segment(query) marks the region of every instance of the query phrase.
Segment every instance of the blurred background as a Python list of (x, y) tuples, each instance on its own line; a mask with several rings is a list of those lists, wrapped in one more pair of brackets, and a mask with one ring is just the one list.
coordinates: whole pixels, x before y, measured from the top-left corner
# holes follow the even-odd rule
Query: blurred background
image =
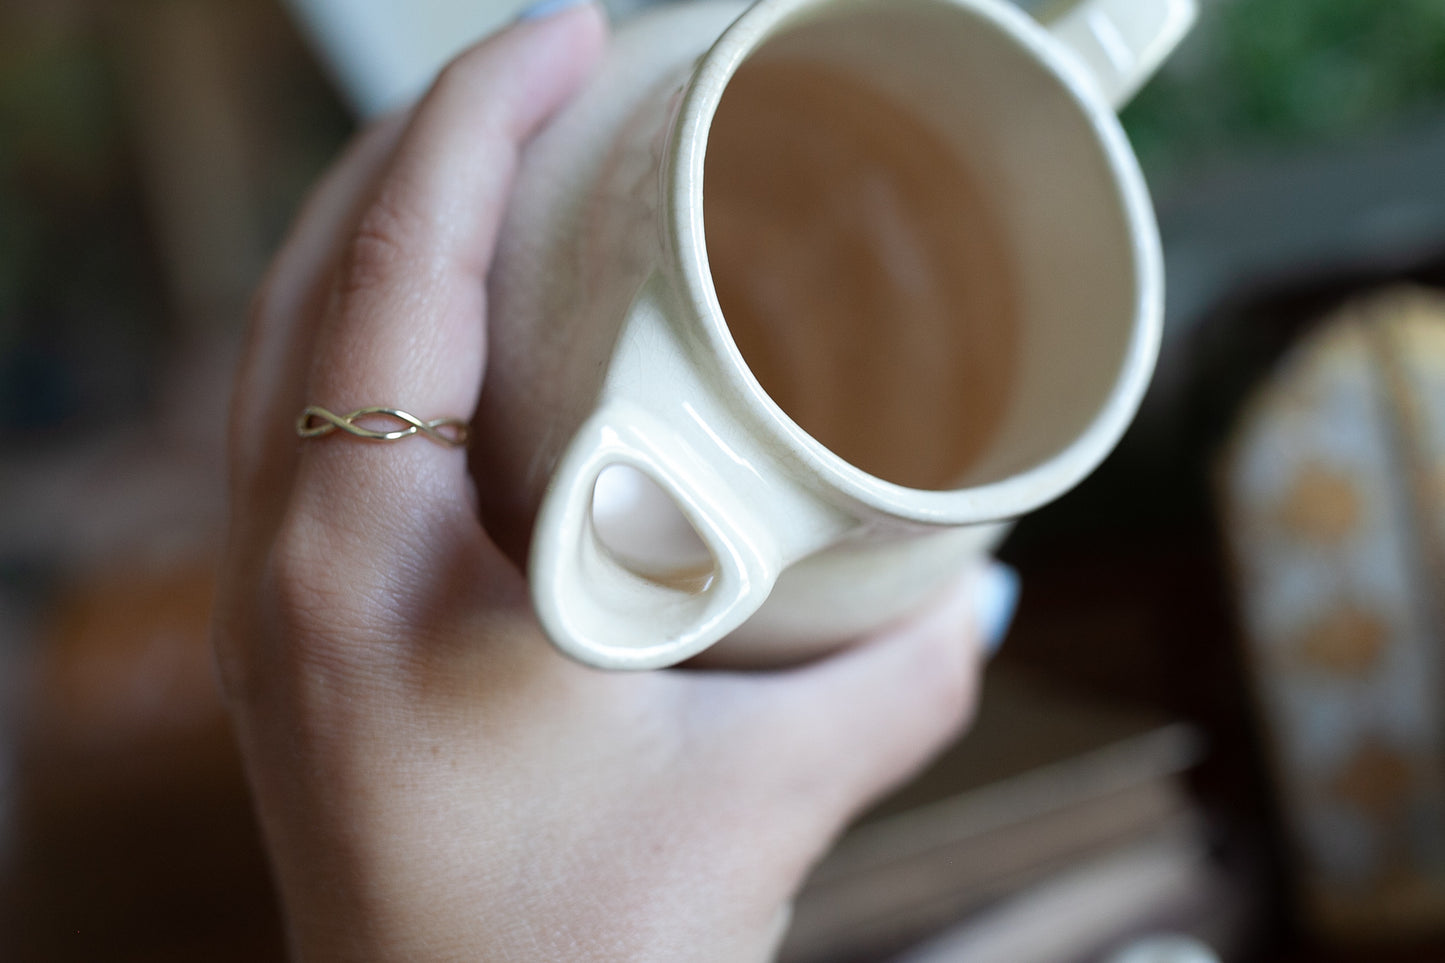
[[(1445, 960), (1445, 203), (1445, 4), (1437, 0), (1205, 0), (1197, 31), (1122, 116), (1156, 197), (1169, 277), (1167, 332), (1159, 372), (1137, 423), (1113, 457), (1077, 491), (1021, 522), (1001, 552), (1022, 573), (1023, 601), (1008, 643), (989, 667), (979, 725), (932, 770), (866, 817), (808, 883), (783, 958), (791, 961), (964, 960), (1053, 963), (1106, 959), (1150, 932), (1188, 933), (1224, 961)], [(449, 53), (509, 20), (520, 4), (341, 0), (19, 0), (0, 3), (0, 519), (0, 958), (8, 960), (278, 960), (283, 952), (270, 886), (210, 668), (206, 626), (223, 510), (224, 409), (248, 296), (304, 191), (367, 114), (411, 96)], [(613, 3), (618, 20), (645, 4)]]

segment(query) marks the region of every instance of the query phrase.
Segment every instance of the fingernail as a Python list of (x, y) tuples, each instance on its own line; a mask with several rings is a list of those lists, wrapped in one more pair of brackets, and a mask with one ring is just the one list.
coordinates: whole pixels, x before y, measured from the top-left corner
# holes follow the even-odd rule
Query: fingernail
[(543, 19), (562, 12), (573, 7), (582, 5), (592, 0), (540, 0), (523, 9), (516, 17), (516, 21), (531, 21)]
[(1008, 631), (1016, 611), (1021, 589), (1020, 577), (1014, 568), (998, 562), (992, 562), (979, 573), (974, 588), (975, 616), (981, 633), (982, 647), (985, 657), (991, 658), (1000, 647)]

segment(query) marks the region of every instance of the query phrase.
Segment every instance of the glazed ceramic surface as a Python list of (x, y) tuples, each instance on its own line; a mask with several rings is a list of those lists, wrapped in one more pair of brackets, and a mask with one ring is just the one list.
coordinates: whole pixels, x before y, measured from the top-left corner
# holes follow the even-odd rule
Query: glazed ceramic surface
[[(547, 634), (565, 653), (594, 666), (638, 669), (670, 665), (704, 652), (720, 661), (757, 664), (802, 659), (899, 617), (937, 593), (1000, 538), (1008, 521), (1060, 495), (1090, 472), (1115, 444), (1139, 404), (1157, 351), (1162, 303), (1161, 261), (1156, 226), (1140, 172), (1112, 111), (1148, 77), (1193, 21), (1193, 0), (1087, 0), (1044, 27), (1001, 0), (764, 0), (753, 7), (703, 1), (660, 9), (619, 29), (605, 66), (586, 91), (526, 152), (489, 285), (493, 323), (486, 383), (476, 426), (482, 515), (505, 549), (527, 563), (536, 609)], [(975, 239), (1008, 277), (1007, 316), (975, 323), (1008, 339), (1009, 372), (988, 432), (946, 484), (914, 488), (849, 462), (802, 429), (744, 359), (718, 296), (703, 218), (709, 135), (732, 78), (751, 64), (803, 64), (867, 89), (910, 115), (959, 158), (983, 207)], [(923, 426), (926, 445), (951, 443), (938, 411), (891, 407), (893, 429)], [(827, 331), (817, 331), (779, 376), (825, 356)], [(910, 355), (888, 361), (894, 386), (908, 387)]]

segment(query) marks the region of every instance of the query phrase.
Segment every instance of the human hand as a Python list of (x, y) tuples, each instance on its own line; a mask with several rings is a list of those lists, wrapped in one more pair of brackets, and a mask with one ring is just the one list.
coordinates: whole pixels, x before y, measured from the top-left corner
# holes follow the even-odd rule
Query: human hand
[(853, 813), (916, 769), (961, 727), (972, 705), (979, 657), (967, 579), (927, 614), (812, 665), (780, 671), (605, 674), (564, 660), (541, 637), (521, 574), (480, 528), (464, 453), (418, 439), (376, 445), (339, 435), (297, 442), (292, 425), (307, 402), (345, 411), (382, 400), (426, 416), (473, 411), (482, 382), (486, 343), (485, 277), (521, 144), (576, 91), (603, 51), (606, 29), (598, 8), (585, 6), (513, 28), (458, 58), (410, 115), (385, 121), (362, 135), (311, 197), (259, 294), (232, 411), (232, 522), (216, 615), (216, 652), (298, 958), (363, 960), (764, 960), (775, 949), (800, 880)]

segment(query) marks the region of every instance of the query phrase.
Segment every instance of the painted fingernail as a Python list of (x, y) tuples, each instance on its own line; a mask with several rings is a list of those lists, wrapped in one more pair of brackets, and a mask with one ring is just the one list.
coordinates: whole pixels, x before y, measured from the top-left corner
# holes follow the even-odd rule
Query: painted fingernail
[(981, 634), (982, 646), (985, 657), (992, 657), (1002, 644), (1015, 614), (1021, 590), (1020, 578), (1016, 570), (1002, 563), (992, 562), (979, 573), (974, 589), (975, 603), (975, 613)]
[(591, 1), (592, 0), (540, 0), (523, 9), (516, 17), (517, 21), (532, 21), (546, 18)]

